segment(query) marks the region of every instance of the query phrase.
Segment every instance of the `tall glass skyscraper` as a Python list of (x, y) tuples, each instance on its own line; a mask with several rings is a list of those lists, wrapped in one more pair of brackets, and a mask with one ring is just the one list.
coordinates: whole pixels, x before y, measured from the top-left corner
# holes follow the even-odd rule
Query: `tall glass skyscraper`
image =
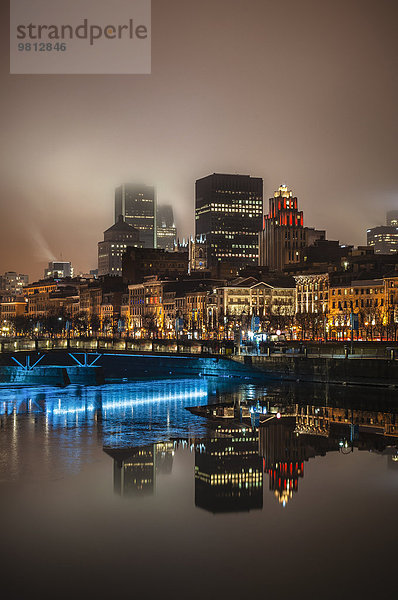
[(241, 267), (252, 264), (258, 264), (258, 234), (262, 226), (263, 204), (263, 178), (255, 178), (248, 175), (214, 173), (196, 181), (195, 226), (195, 234), (199, 236), (204, 234), (206, 236), (208, 264), (212, 266), (222, 262), (228, 262)]
[(121, 214), (127, 224), (132, 226), (138, 231), (140, 240), (145, 248), (156, 248), (156, 197), (155, 188), (152, 186), (128, 183), (116, 188), (115, 195), (115, 223), (117, 223)]
[(177, 231), (174, 220), (173, 208), (169, 205), (164, 205), (162, 206), (158, 206), (157, 213), (157, 247), (169, 251), (174, 251), (177, 239)]

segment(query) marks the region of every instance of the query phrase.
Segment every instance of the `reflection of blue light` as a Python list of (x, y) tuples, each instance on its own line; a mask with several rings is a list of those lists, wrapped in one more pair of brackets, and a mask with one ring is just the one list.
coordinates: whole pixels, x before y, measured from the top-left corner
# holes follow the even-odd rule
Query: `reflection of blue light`
[(135, 399), (129, 400), (116, 401), (106, 402), (102, 404), (103, 410), (107, 410), (123, 408), (128, 408), (139, 405), (143, 405), (174, 400), (185, 400), (199, 398), (204, 398), (208, 396), (207, 391), (203, 390), (197, 390), (190, 392), (188, 391), (180, 393), (170, 394), (162, 396), (156, 396), (150, 397), (144, 400)]
[(102, 445), (110, 447), (129, 447), (154, 443), (162, 439), (183, 438), (189, 429), (191, 435), (201, 437), (205, 431), (205, 422), (186, 410), (186, 407), (206, 404), (210, 393), (215, 389), (221, 389), (219, 380), (193, 378), (144, 381), (119, 385), (89, 386), (69, 386), (63, 389), (48, 387), (30, 387), (15, 389), (0, 389), (0, 415), (2, 411), (7, 419), (9, 415), (28, 414), (43, 415), (45, 419), (45, 427), (49, 428), (63, 439), (64, 431), (68, 430), (68, 435), (75, 435), (77, 439), (85, 439), (86, 434), (95, 429), (100, 436)]
[(72, 414), (83, 413), (87, 412), (92, 411), (95, 409), (94, 405), (89, 405), (86, 407), (80, 407), (65, 409), (61, 408), (57, 408), (52, 410), (50, 409), (46, 410), (46, 414), (60, 415), (63, 416)]

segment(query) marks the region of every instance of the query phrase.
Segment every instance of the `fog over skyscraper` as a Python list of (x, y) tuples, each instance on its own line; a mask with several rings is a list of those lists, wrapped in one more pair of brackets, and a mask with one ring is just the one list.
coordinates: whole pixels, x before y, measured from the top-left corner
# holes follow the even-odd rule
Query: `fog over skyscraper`
[(387, 225), (390, 226), (398, 226), (398, 210), (391, 210), (387, 212)]
[(140, 240), (145, 248), (156, 248), (156, 194), (154, 186), (128, 183), (116, 188), (115, 195), (115, 223), (117, 223), (119, 216), (122, 215), (126, 223), (134, 227), (139, 233)]
[(173, 207), (170, 205), (165, 205), (157, 207), (157, 247), (163, 249), (173, 252), (177, 237), (177, 229), (174, 220)]

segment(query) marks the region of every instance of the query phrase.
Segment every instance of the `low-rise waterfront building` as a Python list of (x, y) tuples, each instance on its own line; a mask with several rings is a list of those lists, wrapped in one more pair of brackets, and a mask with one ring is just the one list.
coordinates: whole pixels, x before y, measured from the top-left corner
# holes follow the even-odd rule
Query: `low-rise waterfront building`
[(385, 285), (382, 279), (372, 280), (354, 280), (348, 285), (332, 285), (330, 289), (329, 298), (329, 338), (334, 339), (346, 339), (351, 336), (353, 330), (357, 338), (366, 339), (375, 335), (381, 338), (385, 315), (385, 298), (384, 291)]
[(22, 296), (12, 296), (8, 297), (2, 297), (0, 304), (0, 322), (5, 329), (9, 330), (9, 326), (12, 321), (17, 317), (24, 316), (27, 314), (27, 304), (25, 298)]

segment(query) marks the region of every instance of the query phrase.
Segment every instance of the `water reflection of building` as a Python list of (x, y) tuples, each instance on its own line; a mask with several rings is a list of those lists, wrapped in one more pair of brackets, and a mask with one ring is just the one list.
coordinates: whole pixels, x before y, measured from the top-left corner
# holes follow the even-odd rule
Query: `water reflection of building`
[(123, 496), (144, 495), (150, 495), (154, 493), (155, 481), (155, 472), (154, 468), (155, 462), (154, 449), (153, 445), (138, 448), (122, 449), (109, 449), (105, 451), (114, 459), (114, 489), (115, 493)]
[(398, 471), (398, 447), (388, 448), (383, 454), (387, 454), (387, 465), (388, 469), (392, 469), (393, 470)]
[(259, 430), (259, 452), (264, 462), (264, 471), (269, 477), (269, 488), (284, 507), (292, 497), (294, 493), (298, 491), (298, 480), (304, 476), (304, 462), (318, 455), (324, 455), (330, 450), (337, 450), (335, 440), (331, 443), (324, 431), (328, 424), (321, 418), (309, 418), (305, 415), (297, 415), (271, 421)]
[(262, 463), (258, 453), (258, 433), (250, 430), (231, 426), (231, 428), (218, 428), (211, 437), (195, 443), (195, 505), (199, 507), (214, 513), (248, 511), (262, 508), (263, 484)]
[(170, 441), (166, 441), (155, 444), (156, 471), (156, 473), (171, 474), (172, 470), (175, 450), (175, 446), (174, 442)]
[(170, 474), (172, 471), (174, 453), (174, 443), (169, 441), (140, 447), (119, 449), (105, 449), (106, 453), (114, 459), (114, 492), (119, 495), (124, 496), (134, 496), (153, 495), (156, 487), (156, 477), (157, 473)]
[(259, 428), (259, 451), (264, 460), (264, 470), (269, 476), (269, 488), (284, 506), (298, 489), (298, 479), (304, 476), (304, 462), (317, 456), (325, 456), (328, 451), (339, 451), (345, 453), (353, 452), (354, 447), (360, 450), (380, 452), (387, 455), (389, 468), (394, 468), (394, 459), (397, 455), (396, 449), (391, 449), (390, 445), (397, 442), (398, 428), (395, 413), (364, 411), (348, 408), (328, 407), (292, 404), (280, 409), (281, 418), (269, 421), (265, 426)]

